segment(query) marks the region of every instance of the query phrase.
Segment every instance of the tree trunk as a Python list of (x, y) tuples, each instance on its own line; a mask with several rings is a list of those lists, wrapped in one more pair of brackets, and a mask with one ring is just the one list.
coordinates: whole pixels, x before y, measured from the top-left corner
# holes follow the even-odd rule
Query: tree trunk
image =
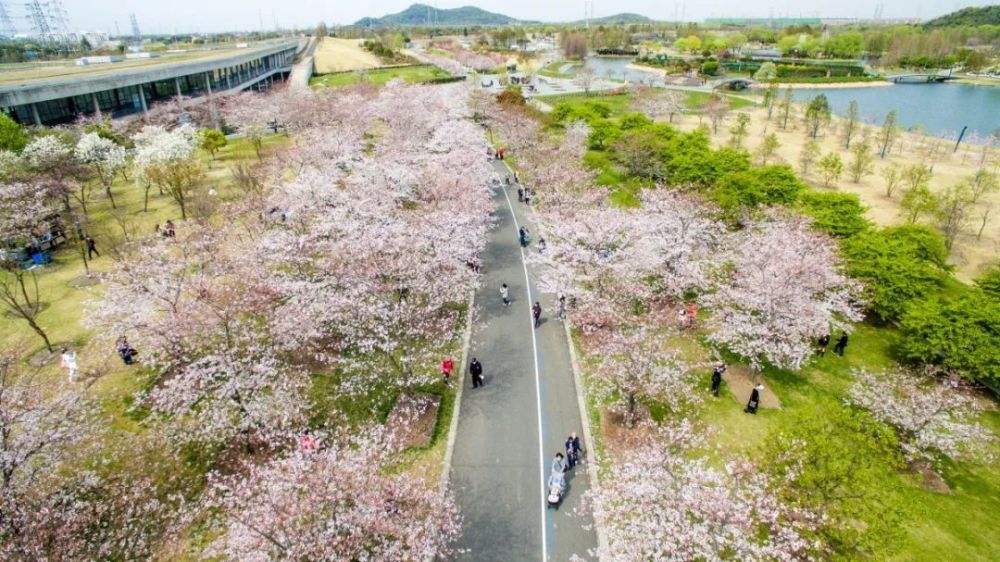
[(117, 209), (115, 201), (111, 190), (111, 186), (110, 182), (106, 184), (105, 185), (105, 190), (108, 197), (112, 205), (113, 209)]

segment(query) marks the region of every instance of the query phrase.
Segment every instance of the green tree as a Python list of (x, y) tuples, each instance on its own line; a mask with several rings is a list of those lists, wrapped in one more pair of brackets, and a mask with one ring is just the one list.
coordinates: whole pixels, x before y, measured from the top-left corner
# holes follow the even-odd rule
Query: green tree
[(4, 113), (0, 113), (0, 150), (5, 150), (13, 152), (19, 152), (28, 144), (28, 137), (23, 127)]
[(799, 162), (802, 175), (807, 175), (812, 166), (820, 156), (820, 147), (818, 143), (815, 139), (810, 139), (804, 144), (800, 153)]
[(865, 142), (856, 143), (854, 147), (850, 149), (852, 154), (852, 158), (848, 167), (851, 178), (854, 183), (859, 183), (866, 176), (871, 174), (874, 170), (874, 165), (875, 157), (871, 150), (870, 146)]
[(982, 290), (993, 298), (1000, 299), (1000, 263), (992, 266), (975, 279), (975, 284)]
[(780, 104), (780, 109), (782, 113), (782, 123), (781, 127), (783, 130), (787, 129), (788, 122), (791, 111), (793, 98), (793, 92), (790, 87), (785, 89), (785, 93)]
[(227, 140), (225, 134), (218, 130), (214, 129), (204, 129), (200, 131), (199, 140), (199, 147), (210, 153), (213, 160), (215, 159), (217, 151), (227, 145)]
[(844, 134), (845, 148), (850, 149), (852, 139), (857, 130), (858, 125), (859, 111), (858, 105), (856, 100), (851, 100), (848, 107), (847, 114), (845, 118), (844, 129)]
[[(768, 61), (763, 63), (758, 70), (753, 76), (755, 80), (763, 81), (774, 80), (777, 76), (777, 66), (772, 62)], [(777, 89), (777, 84), (772, 84), (774, 88), (775, 93)], [(765, 92), (765, 96), (767, 96), (768, 90), (772, 90), (770, 85), (768, 89)], [(767, 106), (767, 97), (765, 97), (765, 106)], [(773, 93), (771, 97), (773, 100)]]
[(922, 186), (926, 186), (931, 178), (932, 174), (930, 168), (922, 164), (918, 163), (906, 167), (901, 174), (901, 180), (906, 183), (911, 190)]
[(968, 223), (974, 203), (971, 189), (968, 184), (963, 182), (949, 187), (935, 198), (938, 207), (933, 211), (939, 227), (945, 237), (946, 247), (951, 250), (957, 237)]
[(956, 299), (949, 301), (938, 298), (928, 298), (912, 305), (901, 320), (901, 338), (899, 344), (899, 352), (903, 359), (936, 366), (943, 369), (957, 371), (967, 378), (974, 380), (988, 379), (994, 382), (1000, 381), (1000, 347), (996, 343), (1000, 338), (1000, 298), (979, 289), (969, 289)]
[(816, 138), (821, 128), (829, 123), (831, 119), (831, 111), (828, 99), (823, 94), (819, 94), (811, 100), (807, 107), (805, 114), (806, 128), (810, 137)]
[(897, 115), (896, 110), (891, 110), (886, 116), (879, 134), (879, 141), (881, 146), (880, 151), (880, 156), (883, 160), (898, 134), (898, 130), (896, 125)]
[(950, 268), (946, 262), (948, 253), (942, 236), (929, 228), (917, 225), (906, 225), (862, 232), (844, 241), (843, 250), (849, 274), (864, 283), (865, 299), (869, 311), (885, 322), (899, 319), (911, 303), (935, 291), (944, 281)]
[(843, 172), (843, 164), (839, 154), (831, 152), (822, 158), (818, 164), (821, 176), (823, 177), (825, 186), (829, 186), (832, 181), (838, 181)]
[[(767, 109), (767, 119), (769, 123), (772, 118), (773, 112), (775, 107), (778, 102), (778, 87), (777, 83), (770, 83), (764, 93), (763, 102), (764, 107)], [(764, 63), (767, 64), (774, 64), (772, 63)]]
[(891, 198), (902, 177), (899, 167), (894, 164), (890, 164), (882, 168), (881, 174), (884, 180), (886, 196), (887, 197)]
[(914, 224), (922, 215), (933, 215), (938, 210), (938, 202), (937, 198), (930, 190), (926, 184), (921, 184), (916, 187), (907, 189), (904, 193), (900, 203), (901, 208), (906, 212), (906, 219), (909, 224)]
[(1000, 191), (1000, 178), (996, 173), (981, 168), (969, 179), (970, 195), (973, 204), (977, 203), (983, 195), (995, 192)]
[(769, 160), (781, 145), (775, 133), (770, 133), (762, 140), (760, 145), (756, 149), (755, 153), (758, 158), (761, 166), (766, 166)]
[(806, 190), (799, 196), (799, 204), (804, 214), (812, 218), (814, 227), (835, 237), (846, 238), (854, 236), (871, 228), (871, 223), (866, 217), (866, 207), (862, 205), (858, 195), (851, 193)]
[(731, 136), (730, 145), (737, 149), (741, 148), (742, 140), (748, 135), (751, 122), (751, 118), (749, 114), (741, 112), (737, 114), (735, 123), (730, 129)]
[(808, 407), (793, 415), (764, 442), (764, 469), (771, 475), (779, 493), (787, 503), (824, 515), (816, 529), (816, 537), (841, 559), (883, 558), (906, 531), (901, 524), (906, 514), (898, 494), (900, 483), (898, 473), (904, 466), (897, 437), (892, 429), (863, 412), (834, 403)]

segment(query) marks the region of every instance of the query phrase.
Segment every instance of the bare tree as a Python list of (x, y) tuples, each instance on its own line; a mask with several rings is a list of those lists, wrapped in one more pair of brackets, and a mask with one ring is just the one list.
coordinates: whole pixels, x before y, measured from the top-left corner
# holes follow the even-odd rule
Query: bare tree
[(33, 270), (24, 270), (16, 263), (6, 260), (3, 263), (3, 271), (0, 275), (0, 302), (4, 307), (9, 315), (24, 320), (30, 327), (44, 342), (46, 349), (50, 352), (54, 351), (46, 331), (38, 324), (38, 317), (42, 309), (37, 277)]
[(591, 68), (584, 66), (579, 70), (575, 79), (576, 84), (583, 88), (584, 92), (589, 95), (590, 91), (592, 88), (596, 79), (596, 74)]

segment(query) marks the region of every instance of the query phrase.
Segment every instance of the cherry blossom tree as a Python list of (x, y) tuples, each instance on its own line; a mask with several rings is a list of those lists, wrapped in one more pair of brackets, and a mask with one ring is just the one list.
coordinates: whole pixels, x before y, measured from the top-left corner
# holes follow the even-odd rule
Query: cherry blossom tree
[(73, 148), (55, 135), (35, 137), (25, 148), (22, 154), (29, 170), (39, 178), (47, 195), (62, 202), (66, 211), (70, 210), (70, 196), (75, 193), (75, 186), (78, 182), (81, 171), (79, 165), (74, 157)]
[(178, 205), (183, 219), (187, 219), (187, 211), (194, 188), (204, 175), (200, 162), (196, 159), (197, 137), (196, 132), (192, 127), (184, 126), (169, 131), (159, 126), (145, 126), (134, 138), (136, 149), (135, 157), (136, 181), (144, 186), (144, 210), (148, 209), (149, 184), (158, 184), (161, 190), (165, 189)]
[(765, 476), (745, 463), (728, 463), (723, 470), (715, 468), (704, 458), (692, 458), (692, 449), (700, 444), (691, 425), (685, 422), (677, 426), (649, 430), (655, 435), (612, 452), (612, 461), (604, 465), (599, 483), (587, 492), (586, 498), (593, 511), (595, 523), (604, 530), (607, 542), (598, 547), (597, 558), (618, 561), (679, 560), (792, 560), (809, 558), (811, 545), (804, 535), (815, 518), (810, 514), (784, 506), (771, 491)]
[(234, 560), (294, 559), (299, 560), (417, 560), (428, 561), (447, 558), (453, 553), (452, 545), (459, 533), (457, 509), (450, 495), (406, 474), (387, 475), (384, 469), (394, 461), (394, 451), (376, 433), (364, 432), (349, 442), (341, 444), (322, 438), (323, 447), (317, 450), (297, 451), (262, 465), (249, 466), (244, 474), (227, 478), (216, 476), (213, 480), (214, 502), (224, 511), (226, 519), (223, 533), (209, 549), (213, 554)]
[[(692, 394), (685, 367), (674, 354), (664, 349), (662, 335), (646, 323), (620, 327), (593, 340), (600, 342), (588, 350), (599, 359), (593, 375), (593, 389), (602, 401), (613, 400), (620, 404), (623, 411), (626, 426), (632, 427), (636, 421), (638, 400), (643, 397), (666, 398), (666, 402), (674, 408), (680, 403), (691, 401)], [(632, 322), (642, 322), (637, 318)]]
[(938, 453), (957, 459), (966, 457), (987, 456), (992, 444), (996, 439), (992, 432), (977, 421), (982, 408), (976, 398), (963, 388), (958, 379), (947, 378), (940, 381), (904, 371), (875, 372), (860, 370), (854, 373), (856, 382), (849, 390), (848, 403), (869, 410), (874, 417), (894, 427), (899, 432), (905, 455), (911, 460), (922, 458), (932, 459)]
[[(76, 146), (74, 153), (76, 157), (81, 163), (90, 167), (97, 176), (114, 208), (117, 209), (111, 189), (114, 178), (126, 166), (127, 160), (126, 150), (111, 140), (102, 137), (95, 133), (86, 133), (81, 137)], [(85, 215), (87, 211), (82, 199), (81, 203)]]
[(659, 117), (667, 116), (672, 124), (674, 115), (682, 112), (685, 107), (683, 93), (669, 90), (657, 90), (643, 86), (633, 86), (633, 96), (632, 107), (655, 121)]
[(807, 223), (801, 219), (773, 220), (751, 226), (736, 235), (726, 264), (722, 267), (711, 291), (701, 297), (702, 303), (714, 310), (709, 320), (709, 341), (722, 345), (747, 358), (756, 370), (765, 362), (784, 368), (797, 369), (812, 355), (814, 338), (833, 329), (851, 331), (850, 322), (862, 319), (858, 285), (840, 272), (840, 261), (829, 238), (811, 231)]

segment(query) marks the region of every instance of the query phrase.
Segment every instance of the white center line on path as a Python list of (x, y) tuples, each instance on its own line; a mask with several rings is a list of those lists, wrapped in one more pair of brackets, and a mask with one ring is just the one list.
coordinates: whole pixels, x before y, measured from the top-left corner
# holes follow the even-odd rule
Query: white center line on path
[[(520, 246), (520, 240), (518, 240), (522, 266), (525, 278), (529, 309), (529, 320), (532, 338), (536, 393), (536, 399), (538, 426), (540, 470), (540, 490), (541, 494), (538, 500), (541, 513), (542, 545), (542, 562), (547, 562), (547, 540), (546, 517), (546, 473), (543, 430), (542, 423), (542, 413), (540, 397), (540, 380), (537, 342), (533, 316), (530, 311), (533, 302), (528, 271), (525, 259), (524, 248)], [(499, 187), (503, 192), (509, 208), (518, 237), (520, 228), (515, 212), (505, 185), (501, 183)], [(505, 162), (504, 164), (509, 170), (509, 166)]]

